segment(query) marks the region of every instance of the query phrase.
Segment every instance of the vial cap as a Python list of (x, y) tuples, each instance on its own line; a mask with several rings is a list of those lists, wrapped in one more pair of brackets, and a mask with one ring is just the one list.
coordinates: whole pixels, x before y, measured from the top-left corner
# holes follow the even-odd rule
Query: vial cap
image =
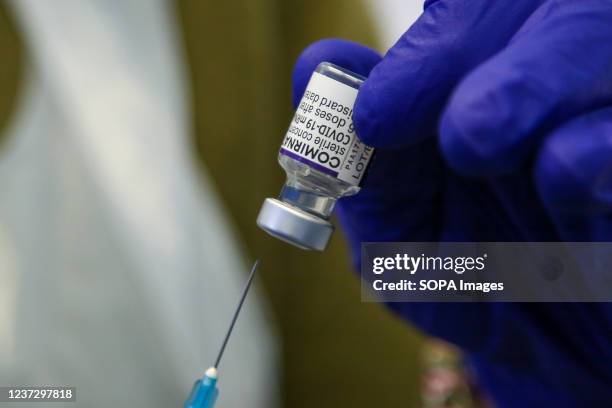
[(277, 199), (267, 198), (264, 202), (257, 219), (258, 226), (273, 236), (286, 242), (304, 249), (323, 251), (326, 247), (332, 235), (334, 228), (330, 222)]

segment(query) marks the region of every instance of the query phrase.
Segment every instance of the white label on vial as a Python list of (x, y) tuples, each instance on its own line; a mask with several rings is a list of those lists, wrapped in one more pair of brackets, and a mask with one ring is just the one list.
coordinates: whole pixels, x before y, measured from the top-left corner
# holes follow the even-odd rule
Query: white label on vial
[(321, 74), (315, 72), (309, 82), (303, 97), (297, 109), (281, 147), (280, 153), (306, 164), (315, 169), (353, 185), (359, 185), (373, 152), (373, 148), (365, 145), (358, 139), (355, 133), (352, 120), (353, 108), (358, 90), (350, 86)]

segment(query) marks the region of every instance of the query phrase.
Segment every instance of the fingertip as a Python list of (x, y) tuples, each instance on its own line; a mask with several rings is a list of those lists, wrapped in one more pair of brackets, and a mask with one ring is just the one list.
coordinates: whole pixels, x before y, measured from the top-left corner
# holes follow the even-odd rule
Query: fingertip
[(377, 109), (376, 96), (376, 92), (371, 90), (370, 83), (366, 80), (360, 89), (355, 103), (353, 115), (353, 122), (355, 127), (355, 131), (360, 140), (367, 145), (377, 148), (384, 144), (385, 138), (381, 136), (381, 121), (388, 120), (391, 118), (381, 118)]
[(427, 125), (431, 122), (432, 118), (425, 114), (421, 116), (417, 111), (405, 112), (402, 102), (409, 98), (410, 92), (403, 81), (399, 81), (394, 85), (380, 78), (387, 75), (379, 70), (380, 64), (372, 73), (371, 77), (366, 80), (360, 89), (355, 105), (353, 119), (357, 135), (367, 145), (378, 148), (398, 148), (415, 145), (432, 134)]
[(573, 153), (568, 155), (567, 149), (570, 143), (559, 135), (554, 135), (543, 145), (534, 169), (534, 179), (539, 196), (547, 208), (557, 212), (575, 212), (586, 206), (590, 196), (588, 183), (578, 177), (574, 168), (574, 163), (581, 160)]
[(475, 72), (461, 83), (452, 96), (441, 117), (439, 125), (440, 148), (449, 166), (460, 174), (476, 177), (491, 177), (506, 174), (513, 171), (522, 164), (534, 142), (533, 130), (523, 124), (529, 121), (529, 115), (520, 111), (528, 105), (513, 93), (524, 84), (523, 80), (508, 74), (487, 72)]
[(543, 144), (537, 157), (534, 169), (534, 177), (537, 190), (546, 207), (556, 212), (567, 213), (593, 214), (606, 213), (612, 210), (612, 109), (607, 109), (581, 117), (571, 122), (552, 133)]
[(299, 56), (294, 67), (292, 76), (293, 96), (292, 100), (294, 107), (298, 105), (313, 72), (321, 62), (329, 62), (363, 76), (367, 77), (374, 66), (380, 62), (381, 58), (380, 54), (374, 50), (365, 46), (351, 41), (339, 39), (325, 39), (316, 42), (307, 47)]
[(537, 191), (540, 198), (546, 207), (556, 212), (579, 208), (579, 201), (582, 201), (587, 194), (587, 190), (583, 184), (574, 179), (559, 156), (555, 151), (556, 150), (555, 143), (545, 143), (534, 168), (534, 178)]
[(440, 148), (444, 158), (449, 167), (458, 173), (470, 177), (475, 177), (500, 174), (511, 169), (506, 157), (499, 152), (487, 149), (475, 126), (475, 119), (467, 116), (462, 107), (450, 107), (442, 116), (439, 127)]

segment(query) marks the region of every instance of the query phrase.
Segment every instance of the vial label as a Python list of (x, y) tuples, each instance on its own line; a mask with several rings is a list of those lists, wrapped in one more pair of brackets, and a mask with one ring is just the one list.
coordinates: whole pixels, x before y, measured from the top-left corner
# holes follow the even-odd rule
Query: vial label
[(374, 149), (362, 143), (356, 136), (352, 120), (353, 108), (358, 90), (350, 86), (321, 74), (315, 72), (309, 82), (303, 97), (297, 109), (279, 152), (324, 173), (353, 185), (358, 186), (363, 178)]

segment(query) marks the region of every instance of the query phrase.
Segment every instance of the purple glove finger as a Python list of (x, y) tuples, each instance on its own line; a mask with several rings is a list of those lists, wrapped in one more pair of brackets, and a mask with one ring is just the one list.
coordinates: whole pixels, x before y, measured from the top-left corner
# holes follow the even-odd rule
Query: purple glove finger
[(549, 1), (530, 18), (506, 49), (470, 74), (457, 88), (442, 118), (440, 128), (441, 148), (451, 168), (464, 174), (489, 177), (515, 170), (534, 149), (543, 134), (572, 117), (612, 102), (612, 9), (612, 2), (600, 0), (578, 1)]
[(365, 143), (378, 147), (394, 147), (405, 146), (432, 135), (437, 126), (439, 115), (456, 83), (469, 71), (505, 46), (516, 31), (541, 2), (536, 0), (518, 0), (507, 2), (496, 2), (488, 0), (440, 0), (429, 4), (425, 12), (389, 51), (382, 61), (373, 71), (361, 90), (356, 103), (354, 118), (357, 132)]

